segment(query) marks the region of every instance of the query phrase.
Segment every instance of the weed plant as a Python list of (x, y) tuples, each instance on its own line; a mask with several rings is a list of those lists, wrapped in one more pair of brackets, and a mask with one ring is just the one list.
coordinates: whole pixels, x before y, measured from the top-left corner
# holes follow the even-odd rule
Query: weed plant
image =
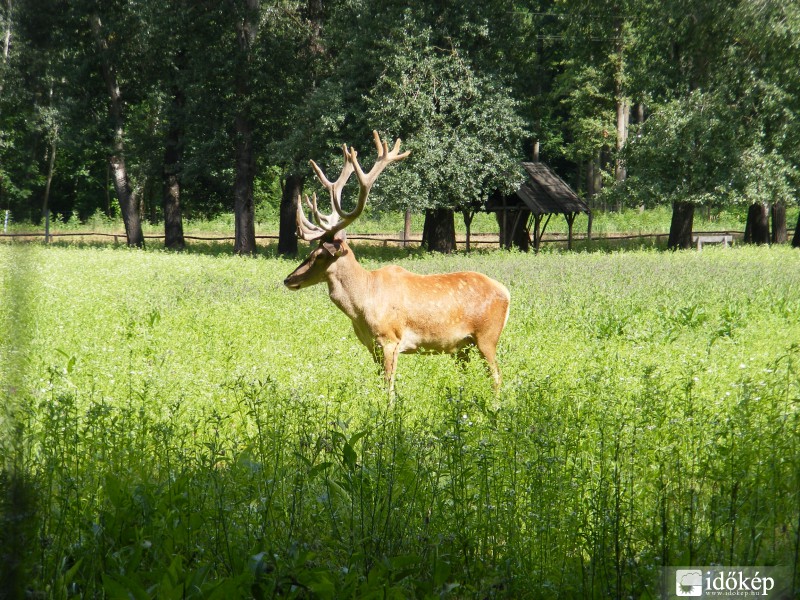
[[(788, 248), (705, 248), (702, 252), (544, 253), (537, 255), (498, 252), (448, 256), (407, 255), (394, 261), (420, 273), (476, 269), (503, 281), (513, 293), (511, 315), (498, 352), (505, 383), (497, 399), (480, 359), (458, 366), (449, 356), (401, 356), (395, 401), (390, 404), (373, 362), (321, 285), (293, 294), (281, 286), (294, 261), (88, 248), (0, 246), (4, 407), (0, 490), (6, 555), (13, 523), (18, 561), (3, 574), (34, 598), (554, 598), (658, 597), (660, 567), (670, 565), (784, 565), (800, 579), (800, 255)], [(374, 269), (386, 256), (374, 249), (359, 255)]]

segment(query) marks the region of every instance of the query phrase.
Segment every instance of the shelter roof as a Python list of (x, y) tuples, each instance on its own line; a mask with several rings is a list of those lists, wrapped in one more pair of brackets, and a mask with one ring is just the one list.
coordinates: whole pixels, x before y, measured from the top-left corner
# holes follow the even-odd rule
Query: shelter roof
[(568, 214), (582, 212), (588, 214), (590, 211), (588, 205), (557, 175), (546, 165), (540, 162), (523, 162), (522, 165), (529, 177), (527, 181), (518, 189), (515, 195), (525, 204), (532, 213), (537, 215), (550, 214)]

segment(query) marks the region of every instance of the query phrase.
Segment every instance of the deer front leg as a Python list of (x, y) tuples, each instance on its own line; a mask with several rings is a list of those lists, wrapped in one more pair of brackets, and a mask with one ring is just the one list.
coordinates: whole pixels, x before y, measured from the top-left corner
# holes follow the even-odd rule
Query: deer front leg
[(384, 338), (372, 339), (371, 337), (366, 343), (363, 338), (368, 336), (356, 328), (356, 331), (364, 345), (367, 346), (373, 359), (383, 372), (385, 382), (391, 395), (394, 389), (394, 376), (399, 355), (399, 342), (392, 340), (388, 340)]
[(384, 366), (384, 375), (390, 396), (393, 395), (394, 389), (395, 373), (399, 355), (399, 343), (395, 341), (388, 341), (381, 344), (383, 352)]

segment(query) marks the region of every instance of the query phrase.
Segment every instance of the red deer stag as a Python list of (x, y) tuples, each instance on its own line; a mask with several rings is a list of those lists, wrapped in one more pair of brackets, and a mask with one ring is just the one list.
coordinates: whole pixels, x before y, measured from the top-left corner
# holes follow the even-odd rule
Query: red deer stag
[[(408, 156), (409, 152), (399, 153), (400, 139), (396, 141), (392, 150), (373, 132), (378, 157), (370, 172), (364, 173), (357, 159), (357, 150), (343, 146), (344, 166), (338, 179), (331, 183), (313, 159), (310, 164), (323, 186), (328, 190), (333, 211), (328, 216), (319, 212), (316, 195), (304, 198), (317, 224), (307, 220), (299, 196), (297, 212), (298, 235), (306, 241), (320, 241), (318, 245), (283, 282), (290, 290), (297, 290), (326, 281), (332, 302), (351, 319), (357, 337), (371, 352), (379, 365), (382, 357), (385, 378), (392, 393), (399, 353), (434, 352), (457, 353), (463, 358), (467, 348), (474, 345), (486, 361), (493, 377), (495, 390), (499, 390), (501, 380), (496, 361), (496, 346), (509, 314), (510, 293), (504, 285), (480, 273), (473, 272), (427, 275), (414, 274), (398, 266), (387, 266), (371, 272), (360, 266), (347, 242), (344, 229), (361, 214), (373, 183), (387, 166)], [(347, 213), (342, 207), (342, 190), (353, 171), (358, 181), (359, 193), (355, 208)]]

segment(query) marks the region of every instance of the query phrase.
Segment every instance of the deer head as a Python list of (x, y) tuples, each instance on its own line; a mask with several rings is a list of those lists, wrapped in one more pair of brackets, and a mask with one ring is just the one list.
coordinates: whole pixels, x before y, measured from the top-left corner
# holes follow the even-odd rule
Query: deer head
[[(372, 131), (378, 157), (370, 171), (365, 173), (358, 162), (356, 149), (343, 146), (344, 165), (338, 178), (332, 182), (327, 178), (319, 166), (311, 159), (310, 164), (320, 182), (329, 193), (332, 212), (328, 214), (320, 213), (316, 192), (310, 197), (305, 195), (305, 204), (311, 211), (314, 222), (310, 221), (305, 214), (301, 197), (297, 197), (297, 212), (296, 217), (299, 237), (307, 242), (320, 241), (318, 245), (284, 282), (289, 289), (296, 290), (321, 282), (332, 263), (349, 252), (346, 242), (345, 228), (350, 224), (362, 213), (371, 188), (378, 176), (389, 164), (406, 158), (411, 152), (399, 152), (401, 140), (397, 138), (391, 151), (387, 143), (381, 140), (377, 131)], [(359, 183), (359, 194), (355, 208), (347, 213), (342, 207), (342, 190), (354, 172)]]

